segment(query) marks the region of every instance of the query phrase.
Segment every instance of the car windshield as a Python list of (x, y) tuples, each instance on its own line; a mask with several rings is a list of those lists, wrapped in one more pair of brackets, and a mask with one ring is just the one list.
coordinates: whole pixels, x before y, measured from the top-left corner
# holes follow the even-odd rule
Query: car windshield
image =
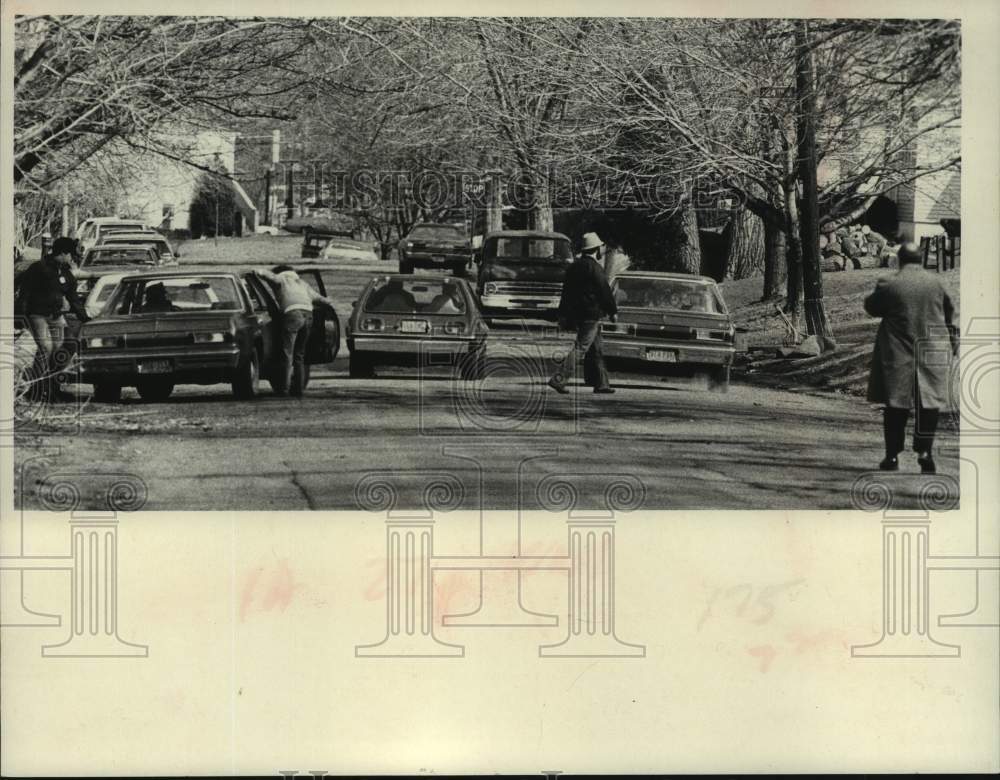
[(568, 263), (572, 261), (572, 253), (570, 244), (567, 239), (524, 237), (497, 237), (489, 240), (486, 245), (485, 256), (487, 260), (499, 259), (506, 261), (524, 261), (528, 262), (545, 261), (561, 263)]
[(236, 286), (230, 277), (191, 276), (183, 277), (132, 279), (119, 284), (107, 308), (116, 315), (226, 310), (230, 311), (242, 309), (242, 303)]
[(410, 279), (388, 278), (377, 281), (370, 290), (365, 300), (364, 310), (373, 313), (411, 313), (450, 315), (464, 314), (466, 310), (466, 301), (457, 283), (450, 281), (418, 278)]
[(153, 250), (141, 248), (103, 249), (88, 252), (82, 264), (84, 268), (103, 265), (155, 265), (156, 257)]
[(619, 306), (663, 310), (690, 311), (700, 313), (721, 314), (725, 312), (722, 302), (714, 286), (703, 282), (691, 282), (674, 279), (660, 279), (637, 277), (620, 277), (616, 279), (615, 298)]
[(445, 241), (457, 243), (464, 243), (467, 241), (465, 232), (462, 228), (445, 225), (418, 225), (412, 229), (407, 238), (410, 240), (422, 240)]

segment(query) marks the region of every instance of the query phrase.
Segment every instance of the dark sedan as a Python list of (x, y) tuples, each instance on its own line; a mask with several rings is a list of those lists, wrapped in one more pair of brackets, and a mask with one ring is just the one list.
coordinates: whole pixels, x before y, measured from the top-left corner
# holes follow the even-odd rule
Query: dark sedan
[(480, 378), (483, 372), (488, 328), (480, 314), (473, 290), (465, 280), (443, 275), (395, 275), (374, 276), (355, 303), (347, 328), (347, 341), (350, 352), (350, 375), (355, 378), (373, 376), (376, 363), (413, 364), (423, 356), (430, 363), (448, 362), (459, 367), (463, 376), (468, 379)]
[[(269, 283), (252, 274), (157, 272), (123, 277), (99, 316), (81, 328), (81, 361), (83, 380), (94, 384), (96, 401), (117, 402), (123, 386), (135, 386), (143, 400), (154, 401), (167, 399), (177, 383), (208, 384), (229, 383), (236, 398), (251, 398), (258, 392), (259, 378), (271, 378), (280, 363), (279, 307)], [(334, 315), (317, 306), (306, 355), (307, 364), (332, 362), (339, 346), (339, 326)], [(303, 270), (299, 273), (323, 293), (318, 273)]]
[(471, 242), (463, 227), (450, 224), (421, 223), (414, 226), (410, 231), (399, 243), (399, 273), (410, 274), (416, 268), (450, 269), (454, 275), (460, 276), (465, 274), (472, 256)]
[(728, 389), (730, 370), (736, 350), (736, 330), (716, 282), (708, 277), (679, 274), (643, 272), (624, 272), (615, 277), (613, 287), (619, 310), (616, 323), (603, 323), (604, 355), (609, 358), (637, 362), (675, 372), (706, 374), (712, 388), (723, 392)]

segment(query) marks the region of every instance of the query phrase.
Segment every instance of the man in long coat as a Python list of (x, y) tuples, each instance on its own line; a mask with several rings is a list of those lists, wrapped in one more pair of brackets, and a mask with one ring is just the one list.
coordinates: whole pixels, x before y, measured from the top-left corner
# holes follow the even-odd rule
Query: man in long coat
[[(868, 401), (884, 404), (885, 459), (880, 464), (881, 470), (898, 471), (898, 455), (904, 448), (907, 421), (911, 410), (916, 410), (913, 444), (922, 473), (935, 473), (932, 449), (940, 412), (954, 407), (950, 387), (951, 361), (957, 350), (957, 328), (952, 325), (954, 309), (948, 294), (937, 277), (922, 268), (922, 256), (918, 245), (906, 242), (898, 251), (899, 269), (894, 275), (880, 279), (874, 292), (865, 299), (864, 308), (869, 315), (882, 318), (876, 337), (868, 389)], [(945, 332), (949, 339), (942, 344)]]

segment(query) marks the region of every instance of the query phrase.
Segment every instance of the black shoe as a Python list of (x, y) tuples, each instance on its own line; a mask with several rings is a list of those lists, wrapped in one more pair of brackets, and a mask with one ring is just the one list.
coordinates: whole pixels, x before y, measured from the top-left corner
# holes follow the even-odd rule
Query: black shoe
[(593, 392), (597, 394), (611, 394), (615, 393), (615, 389), (610, 387), (596, 387)]
[(886, 457), (879, 465), (879, 469), (883, 471), (898, 471), (899, 469), (898, 457)]
[(562, 394), (568, 394), (569, 392), (568, 388), (561, 382), (554, 377), (548, 381), (548, 385), (559, 393)]
[(936, 465), (930, 452), (918, 454), (917, 461), (921, 468), (921, 473), (926, 474), (936, 474)]

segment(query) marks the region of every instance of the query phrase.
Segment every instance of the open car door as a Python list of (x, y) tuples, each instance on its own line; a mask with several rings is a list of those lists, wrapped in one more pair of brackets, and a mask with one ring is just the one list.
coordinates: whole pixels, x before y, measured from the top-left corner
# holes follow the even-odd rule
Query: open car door
[[(306, 364), (326, 364), (334, 361), (339, 351), (340, 343), (340, 329), (338, 317), (335, 312), (329, 310), (324, 306), (315, 306), (313, 313), (313, 322), (306, 349), (305, 360)], [(325, 286), (319, 268), (295, 269), (301, 279), (322, 295), (327, 295)]]

